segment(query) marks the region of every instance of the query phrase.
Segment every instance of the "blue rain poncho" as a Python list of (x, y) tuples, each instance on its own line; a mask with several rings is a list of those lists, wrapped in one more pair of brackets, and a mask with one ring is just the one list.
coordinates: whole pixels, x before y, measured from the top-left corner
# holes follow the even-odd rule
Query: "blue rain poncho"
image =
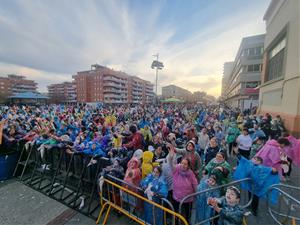
[[(200, 223), (200, 222), (205, 220), (208, 219), (214, 215), (214, 211), (212, 207), (207, 204), (208, 199), (211, 198), (216, 198), (220, 197), (220, 189), (218, 189), (216, 190), (197, 195), (196, 208), (196, 223)], [(208, 179), (202, 179), (200, 182), (200, 183), (197, 188), (197, 192), (198, 192), (210, 189), (212, 188), (207, 184)], [(208, 222), (203, 223), (203, 225), (210, 225), (210, 221), (206, 221)]]
[[(141, 187), (146, 190), (149, 185), (153, 185), (150, 189), (153, 193), (160, 196), (159, 197), (153, 196), (152, 201), (153, 201), (160, 204), (160, 198), (161, 197), (165, 198), (166, 198), (168, 194), (168, 190), (167, 185), (163, 177), (161, 176), (157, 178), (151, 173), (145, 178), (141, 181)], [(150, 224), (163, 225), (163, 211), (149, 203), (145, 202), (144, 205), (144, 211), (145, 221)]]
[[(234, 173), (233, 178), (236, 180), (247, 178), (251, 178), (253, 183), (253, 193), (259, 197), (266, 197), (267, 192), (269, 187), (274, 184), (278, 184), (280, 181), (279, 175), (272, 172), (272, 168), (261, 165), (255, 165), (252, 161), (248, 160), (243, 157), (241, 157), (239, 161), (239, 164)], [(246, 190), (251, 191), (251, 183), (249, 182), (242, 182), (241, 184), (241, 188)], [(271, 202), (276, 204), (277, 200), (277, 195), (274, 190), (271, 195)]]
[(102, 148), (97, 143), (94, 149), (92, 146), (94, 146), (92, 145), (96, 143), (92, 142), (90, 143), (89, 144), (89, 145), (87, 149), (83, 150), (83, 153), (89, 155), (94, 156), (92, 157), (99, 156), (106, 156), (106, 155)]

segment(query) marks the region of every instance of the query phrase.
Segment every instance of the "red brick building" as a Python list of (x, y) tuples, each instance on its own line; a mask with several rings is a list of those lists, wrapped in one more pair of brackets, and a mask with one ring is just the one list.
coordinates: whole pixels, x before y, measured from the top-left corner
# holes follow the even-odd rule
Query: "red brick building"
[(77, 102), (93, 102), (116, 103), (140, 103), (144, 104), (151, 103), (154, 97), (153, 89), (153, 85), (149, 81), (143, 80), (137, 77), (129, 75), (125, 73), (120, 71), (116, 71), (97, 64), (92, 66), (91, 70), (79, 72), (75, 75), (73, 77), (76, 86)]

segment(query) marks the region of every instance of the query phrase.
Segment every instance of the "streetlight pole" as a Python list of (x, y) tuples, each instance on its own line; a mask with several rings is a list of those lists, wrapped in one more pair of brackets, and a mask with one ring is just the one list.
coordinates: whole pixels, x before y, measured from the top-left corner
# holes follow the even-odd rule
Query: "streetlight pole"
[(158, 85), (158, 72), (159, 68), (161, 71), (164, 66), (162, 62), (159, 62), (159, 53), (156, 53), (158, 54), (152, 56), (156, 57), (156, 60), (153, 61), (151, 67), (152, 69), (156, 68), (156, 80), (155, 84), (156, 82), (155, 87), (156, 85), (155, 89), (156, 99), (156, 103), (158, 103), (158, 91), (157, 93)]
[[(156, 98), (158, 98), (158, 94), (157, 96), (158, 92), (157, 94), (158, 82), (158, 68), (156, 65), (156, 82), (155, 86), (156, 84), (155, 90)], [(156, 57), (157, 63), (159, 58), (159, 53), (155, 54), (157, 55), (152, 55)]]

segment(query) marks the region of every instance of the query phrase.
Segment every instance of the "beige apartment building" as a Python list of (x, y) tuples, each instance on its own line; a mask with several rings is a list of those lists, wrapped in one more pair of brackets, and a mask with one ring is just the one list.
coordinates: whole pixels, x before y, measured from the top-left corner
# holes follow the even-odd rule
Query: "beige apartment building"
[(242, 40), (235, 58), (234, 62), (228, 62), (224, 64), (224, 73), (222, 85), (223, 92), (222, 99), (228, 106), (235, 107), (241, 109), (241, 110), (250, 109), (253, 107), (257, 107), (259, 103), (259, 91), (257, 88), (260, 84), (261, 80), (261, 76), (264, 44), (265, 34), (247, 37), (244, 37)]
[(57, 84), (52, 84), (48, 86), (48, 95), (52, 103), (75, 103), (76, 101), (76, 86), (75, 82), (65, 82)]
[(266, 23), (266, 29), (264, 58), (263, 63), (264, 63), (260, 88), (259, 109), (259, 113), (263, 114), (268, 112), (274, 116), (279, 115), (283, 118), (285, 124), (288, 130), (299, 137), (300, 135), (300, 72), (299, 65), (300, 61), (299, 57), (300, 47), (299, 42), (300, 24), (299, 11), (300, 5), (300, 0), (272, 0), (264, 16), (264, 19)]

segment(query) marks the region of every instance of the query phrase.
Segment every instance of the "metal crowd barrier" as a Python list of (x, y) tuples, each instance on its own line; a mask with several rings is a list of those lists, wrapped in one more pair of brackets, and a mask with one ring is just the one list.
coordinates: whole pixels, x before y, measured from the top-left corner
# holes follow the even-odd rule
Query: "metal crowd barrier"
[(81, 153), (67, 154), (64, 147), (56, 147), (48, 151), (47, 163), (51, 164), (51, 168), (49, 169), (41, 167), (43, 163), (40, 158), (40, 154), (37, 150), (37, 146), (33, 145), (27, 151), (23, 147), (19, 160), (15, 169), (14, 174), (21, 182), (30, 187), (82, 213), (95, 219), (96, 219), (100, 208), (98, 191), (97, 190), (97, 177), (102, 168), (107, 164), (100, 158), (97, 158), (97, 163), (88, 167), (91, 157)]
[[(143, 196), (144, 190), (134, 186), (130, 185), (122, 180), (116, 178), (111, 176), (107, 176), (104, 180), (102, 192), (100, 192), (101, 203), (102, 207), (97, 219), (96, 223), (99, 223), (104, 212), (107, 207), (107, 209), (102, 224), (105, 225), (107, 221), (112, 208), (114, 208), (118, 213), (122, 213), (129, 218), (140, 224), (167, 225), (175, 225), (176, 220), (180, 222), (181, 224), (188, 225), (188, 223), (184, 217), (178, 213), (174, 212), (173, 206), (167, 199), (156, 196), (153, 201), (152, 201)], [(146, 213), (144, 207), (145, 205), (152, 215), (152, 219), (150, 223), (148, 220), (142, 216)]]
[[(296, 225), (300, 220), (300, 217), (298, 216), (300, 212), (300, 199), (297, 199), (287, 192), (295, 191), (298, 192), (298, 196), (300, 196), (300, 187), (292, 186), (284, 184), (274, 184), (276, 185), (272, 185), (268, 190), (267, 195), (268, 202), (267, 200), (268, 211), (273, 219), (277, 224), (282, 225), (287, 224), (290, 220), (292, 225)], [(272, 205), (270, 201), (271, 195), (274, 191), (278, 193), (279, 198), (278, 199), (277, 209), (275, 209)], [(281, 212), (284, 210), (286, 212)]]
[[(246, 182), (250, 182), (251, 186), (251, 192), (253, 193), (254, 186), (251, 180), (251, 178), (246, 178), (234, 181), (227, 184), (221, 185), (214, 188), (208, 189), (188, 195), (181, 200), (179, 207), (179, 213), (182, 214), (183, 210), (183, 204), (189, 199), (193, 199), (193, 202), (192, 207), (190, 210), (191, 214), (189, 218), (190, 222), (190, 224), (194, 225), (198, 225), (206, 223), (214, 220), (218, 218), (219, 216), (220, 215), (215, 215), (207, 219), (206, 219), (199, 221), (196, 220), (196, 210), (197, 212), (196, 205), (197, 197), (204, 194), (218, 190), (221, 192), (227, 187), (240, 185), (241, 183)], [(241, 202), (240, 204), (242, 208), (247, 208), (251, 203), (253, 199), (253, 195), (252, 194), (250, 198), (248, 198), (248, 191), (241, 190)], [(246, 224), (246, 218), (243, 218), (244, 222), (242, 223)]]

